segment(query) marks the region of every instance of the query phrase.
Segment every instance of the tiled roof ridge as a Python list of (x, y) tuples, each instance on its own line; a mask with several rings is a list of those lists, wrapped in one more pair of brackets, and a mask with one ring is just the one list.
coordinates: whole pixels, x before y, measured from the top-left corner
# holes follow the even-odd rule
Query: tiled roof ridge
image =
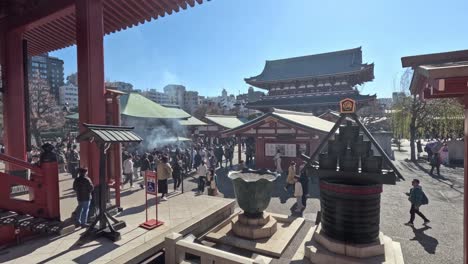
[(266, 60), (267, 65), (270, 62), (276, 62), (291, 61), (303, 59), (313, 57), (327, 56), (331, 55), (340, 54), (345, 54), (358, 52), (362, 50), (362, 48), (360, 45), (359, 47), (348, 49), (336, 51), (326, 52), (322, 53), (314, 54), (307, 55), (294, 57), (288, 58), (279, 59), (275, 60)]
[(277, 113), (278, 114), (291, 114), (295, 115), (310, 116), (315, 116), (311, 113), (308, 113), (304, 112), (294, 111), (282, 109), (276, 108), (272, 108), (272, 109), (271, 113), (273, 114)]
[(237, 118), (237, 116), (235, 115), (208, 115), (207, 113), (206, 117), (230, 117)]

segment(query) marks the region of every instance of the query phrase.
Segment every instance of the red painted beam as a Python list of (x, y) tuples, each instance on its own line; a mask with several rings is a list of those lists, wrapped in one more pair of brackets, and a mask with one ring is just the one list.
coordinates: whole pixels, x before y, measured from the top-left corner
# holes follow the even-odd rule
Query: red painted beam
[(164, 17), (166, 13), (166, 9), (164, 7), (159, 1), (160, 0), (148, 0), (148, 3), (152, 6), (157, 10), (158, 10), (158, 12), (159, 16)]
[(120, 0), (120, 4), (122, 9), (126, 11), (130, 14), (130, 18), (135, 21), (137, 22), (137, 24), (134, 26), (138, 25), (138, 23), (143, 24), (145, 22), (144, 15), (139, 12), (139, 10), (138, 10), (129, 4), (129, 2)]
[(110, 14), (109, 19), (115, 22), (115, 24), (117, 24), (119, 28), (127, 28), (122, 25), (129, 24), (131, 24), (130, 20), (114, 8), (115, 3), (113, 1), (109, 0), (109, 1), (104, 2), (104, 10)]
[(195, 1), (193, 0), (187, 0), (187, 1), (190, 6), (190, 7), (194, 7), (195, 5)]
[[(142, 2), (147, 5), (149, 9), (153, 10), (153, 12), (155, 12), (159, 15), (157, 16), (164, 17), (165, 15), (165, 11), (162, 7), (158, 2), (158, 0), (147, 0)], [(156, 17), (152, 17), (155, 18), (156, 20)]]
[[(126, 10), (120, 7), (120, 5), (118, 1), (114, 0), (108, 0), (109, 4), (108, 5), (104, 4), (104, 7), (109, 9), (115, 14), (119, 14), (118, 16), (124, 23), (120, 26), (125, 29), (128, 27), (132, 27), (133, 25), (137, 26), (137, 22), (133, 21), (132, 19), (132, 15)], [(104, 2), (107, 3), (107, 2), (108, 1)]]
[(176, 13), (179, 12), (179, 6), (172, 1), (170, 0), (161, 0), (161, 2), (166, 4), (167, 7), (171, 9), (171, 11), (175, 11)]
[(129, 2), (126, 2), (127, 6), (133, 10), (134, 12), (138, 13), (138, 16), (140, 23), (150, 22), (152, 18), (153, 13), (151, 9), (145, 8), (142, 7), (142, 2), (131, 1), (127, 1)]
[(7, 16), (8, 22), (7, 22), (9, 30), (27, 30), (39, 26), (56, 19), (56, 18), (61, 17), (74, 11), (74, 0), (50, 0), (46, 1), (41, 1), (40, 5), (26, 12), (20, 16)]
[(177, 4), (181, 7), (182, 7), (183, 10), (186, 10), (187, 8), (187, 2), (184, 0), (176, 0)]
[(152, 17), (150, 18), (157, 19), (158, 17), (159, 16), (164, 15), (164, 11), (160, 12), (159, 8), (151, 5), (150, 1), (148, 0), (146, 1), (142, 1), (141, 4), (141, 8), (142, 8), (148, 11), (149, 15)]

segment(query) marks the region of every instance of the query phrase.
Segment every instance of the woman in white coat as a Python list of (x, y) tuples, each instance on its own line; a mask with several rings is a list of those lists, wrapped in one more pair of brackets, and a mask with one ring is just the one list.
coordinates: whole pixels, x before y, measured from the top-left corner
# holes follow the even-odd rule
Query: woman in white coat
[(279, 149), (278, 149), (276, 154), (275, 155), (273, 159), (275, 163), (276, 171), (278, 173), (282, 173), (283, 171), (281, 165), (281, 153)]

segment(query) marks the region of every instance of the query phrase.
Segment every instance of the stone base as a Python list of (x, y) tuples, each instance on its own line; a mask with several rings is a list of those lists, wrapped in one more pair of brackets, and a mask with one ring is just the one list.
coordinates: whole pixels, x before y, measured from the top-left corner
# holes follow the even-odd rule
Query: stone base
[(273, 219), (277, 222), (276, 227), (276, 232), (271, 237), (258, 239), (253, 239), (240, 237), (233, 232), (234, 225), (233, 222), (240, 224), (238, 221), (239, 215), (233, 215), (231, 219), (222, 223), (208, 233), (205, 238), (206, 240), (217, 243), (219, 245), (227, 245), (242, 249), (244, 249), (267, 256), (279, 258), (285, 249), (296, 234), (296, 233), (304, 223), (304, 219), (285, 215), (270, 214), (270, 223)]
[(305, 256), (314, 264), (330, 263), (351, 264), (359, 264), (363, 263), (368, 264), (380, 263), (391, 264), (404, 264), (400, 243), (392, 241), (390, 237), (386, 236), (382, 233), (380, 233), (378, 241), (370, 244), (349, 244), (329, 238), (322, 233), (320, 225), (314, 227), (313, 235), (311, 241), (305, 244)]
[(352, 244), (339, 241), (328, 237), (324, 233), (321, 229), (321, 223), (317, 227), (313, 236), (313, 239), (329, 251), (337, 254), (354, 257), (361, 258), (365, 258), (377, 256), (385, 254), (384, 243), (384, 236), (382, 232), (380, 232), (378, 240), (372, 243), (366, 244)]
[(253, 218), (247, 217), (243, 214), (239, 214), (238, 218), (231, 219), (232, 229), (233, 233), (238, 236), (249, 239), (255, 239), (268, 238), (272, 236), (277, 230), (277, 220), (265, 212), (262, 217), (258, 218)]
[(270, 215), (268, 212), (264, 212), (260, 217), (256, 217), (254, 218), (246, 216), (244, 213), (238, 215), (238, 221), (243, 224), (245, 225), (258, 226), (266, 225), (270, 220)]

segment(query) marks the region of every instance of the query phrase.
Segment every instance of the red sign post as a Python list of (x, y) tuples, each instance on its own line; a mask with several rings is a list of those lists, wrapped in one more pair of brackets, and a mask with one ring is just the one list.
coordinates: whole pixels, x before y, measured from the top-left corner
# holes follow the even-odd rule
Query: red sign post
[[(156, 172), (150, 171), (146, 171), (145, 174), (145, 192), (146, 214), (146, 220), (144, 223), (140, 224), (140, 227), (150, 230), (155, 228), (165, 223), (163, 222), (158, 220), (158, 209), (157, 196), (158, 192), (157, 183), (157, 176)], [(148, 219), (148, 194), (154, 195), (156, 198), (155, 210), (156, 212), (156, 218), (154, 219)]]

